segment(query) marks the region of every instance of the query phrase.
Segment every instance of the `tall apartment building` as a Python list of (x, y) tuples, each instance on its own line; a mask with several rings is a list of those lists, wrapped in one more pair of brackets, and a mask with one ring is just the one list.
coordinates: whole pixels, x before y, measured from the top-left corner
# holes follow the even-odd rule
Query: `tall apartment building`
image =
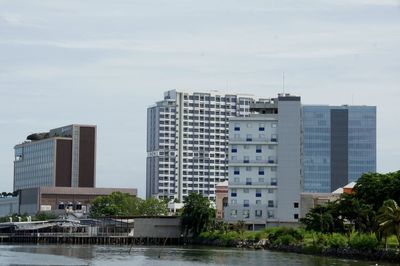
[(155, 196), (159, 198), (177, 199), (181, 201), (189, 192), (199, 192), (213, 200), (215, 199), (215, 184), (227, 180), (228, 170), (227, 150), (228, 146), (228, 118), (234, 116), (244, 116), (249, 114), (250, 103), (255, 98), (250, 95), (226, 94), (215, 92), (206, 93), (194, 92), (188, 92), (172, 90), (165, 93), (163, 99), (147, 109), (147, 155), (146, 184), (146, 197)]
[(14, 191), (28, 188), (47, 187), (95, 187), (95, 182), (96, 178), (95, 171), (96, 139), (96, 126), (86, 125), (71, 125), (53, 129), (48, 132), (29, 135), (24, 143), (15, 146), (14, 175)]
[(329, 193), (353, 181), (356, 181), (363, 173), (372, 172), (376, 172), (376, 106), (350, 106), (304, 105), (303, 110), (304, 154), (304, 191), (309, 192)]
[(224, 210), (224, 219), (228, 222), (244, 221), (256, 228), (264, 227), (268, 224), (288, 223), (297, 222), (299, 217), (299, 207), (301, 187), (301, 106), (300, 97), (291, 96), (286, 94), (273, 99), (256, 102), (251, 105), (252, 114), (248, 117), (231, 117), (229, 125), (229, 164), (228, 168), (229, 180), (228, 206)]

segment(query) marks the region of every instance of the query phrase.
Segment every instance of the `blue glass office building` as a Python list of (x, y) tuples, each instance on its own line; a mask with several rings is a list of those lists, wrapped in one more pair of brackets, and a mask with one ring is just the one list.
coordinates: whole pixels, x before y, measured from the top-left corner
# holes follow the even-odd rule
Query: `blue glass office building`
[(364, 173), (376, 171), (376, 106), (338, 106), (316, 105), (304, 105), (303, 110), (303, 160), (304, 192), (331, 192), (345, 185), (350, 182), (355, 181)]

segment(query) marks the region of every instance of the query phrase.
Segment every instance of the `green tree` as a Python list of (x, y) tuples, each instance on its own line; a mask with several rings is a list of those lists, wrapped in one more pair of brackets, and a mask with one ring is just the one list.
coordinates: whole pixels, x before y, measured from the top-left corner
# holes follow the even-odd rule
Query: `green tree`
[(209, 200), (202, 195), (197, 193), (192, 193), (184, 199), (184, 205), (182, 213), (182, 228), (187, 236), (188, 232), (192, 232), (195, 237), (201, 233), (209, 229), (215, 216), (215, 209), (211, 208), (211, 204)]
[(140, 202), (139, 209), (139, 211), (140, 215), (151, 216), (167, 215), (168, 212), (167, 203), (166, 201), (162, 201), (155, 198), (150, 198), (148, 199)]
[(90, 214), (92, 217), (113, 216), (140, 215), (140, 211), (139, 211), (141, 200), (140, 198), (135, 198), (130, 195), (126, 193), (114, 192), (109, 195), (96, 197), (93, 201), (90, 210)]
[(393, 234), (397, 237), (398, 242), (400, 247), (400, 208), (396, 202), (397, 201), (391, 200), (387, 200), (380, 209), (378, 214), (377, 219), (379, 223), (379, 230), (382, 232), (385, 239), (385, 247), (387, 243), (387, 237)]
[(375, 212), (372, 206), (368, 204), (364, 204), (359, 201), (354, 195), (342, 194), (339, 200), (334, 203), (337, 205), (338, 215), (347, 222), (351, 227), (346, 230), (351, 231), (353, 229), (359, 232), (372, 232), (376, 230), (377, 226), (375, 216)]
[(340, 214), (337, 202), (330, 202), (324, 205), (318, 205), (307, 213), (305, 217), (300, 219), (300, 222), (304, 224), (307, 230), (311, 230), (319, 232), (327, 233), (338, 232), (342, 232), (346, 231), (343, 219)]
[(400, 171), (384, 174), (374, 173), (370, 173), (362, 175), (357, 182), (354, 188), (354, 194), (355, 198), (359, 200), (363, 204), (367, 204), (373, 207), (374, 211), (378, 211), (383, 204), (383, 202), (389, 199), (400, 201)]

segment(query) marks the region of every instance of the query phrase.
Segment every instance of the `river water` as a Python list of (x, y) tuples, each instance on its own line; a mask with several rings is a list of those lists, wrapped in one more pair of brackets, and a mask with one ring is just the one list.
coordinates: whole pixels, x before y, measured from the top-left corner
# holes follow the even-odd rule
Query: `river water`
[[(130, 265), (163, 266), (197, 265), (258, 265), (287, 266), (306, 265), (323, 266), (327, 265), (338, 266), (352, 266), (369, 265), (374, 266), (378, 264), (371, 262), (337, 259), (306, 255), (302, 255), (289, 253), (273, 252), (262, 250), (245, 250), (233, 248), (174, 247), (163, 247), (134, 246), (129, 254), (129, 246), (100, 246), (76, 245), (0, 245), (0, 265), (105, 265), (109, 266), (118, 265), (126, 266)], [(379, 265), (394, 265), (390, 264), (379, 263)]]

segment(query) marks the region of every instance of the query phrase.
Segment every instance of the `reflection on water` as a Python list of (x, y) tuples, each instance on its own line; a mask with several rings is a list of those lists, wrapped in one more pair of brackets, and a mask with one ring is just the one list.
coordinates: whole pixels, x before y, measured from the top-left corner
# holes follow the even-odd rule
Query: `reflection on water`
[[(252, 250), (192, 247), (154, 247), (134, 246), (129, 254), (129, 246), (101, 246), (79, 245), (13, 245), (15, 246), (0, 245), (0, 265), (112, 265), (152, 265), (159, 266), (202, 265), (280, 265), (284, 266), (301, 265), (326, 266), (324, 265), (341, 266), (353, 266), (368, 265), (375, 266), (376, 262), (364, 262), (348, 260), (343, 260), (313, 256), (288, 253), (273, 252), (261, 250)], [(378, 265), (390, 265), (380, 263)]]

